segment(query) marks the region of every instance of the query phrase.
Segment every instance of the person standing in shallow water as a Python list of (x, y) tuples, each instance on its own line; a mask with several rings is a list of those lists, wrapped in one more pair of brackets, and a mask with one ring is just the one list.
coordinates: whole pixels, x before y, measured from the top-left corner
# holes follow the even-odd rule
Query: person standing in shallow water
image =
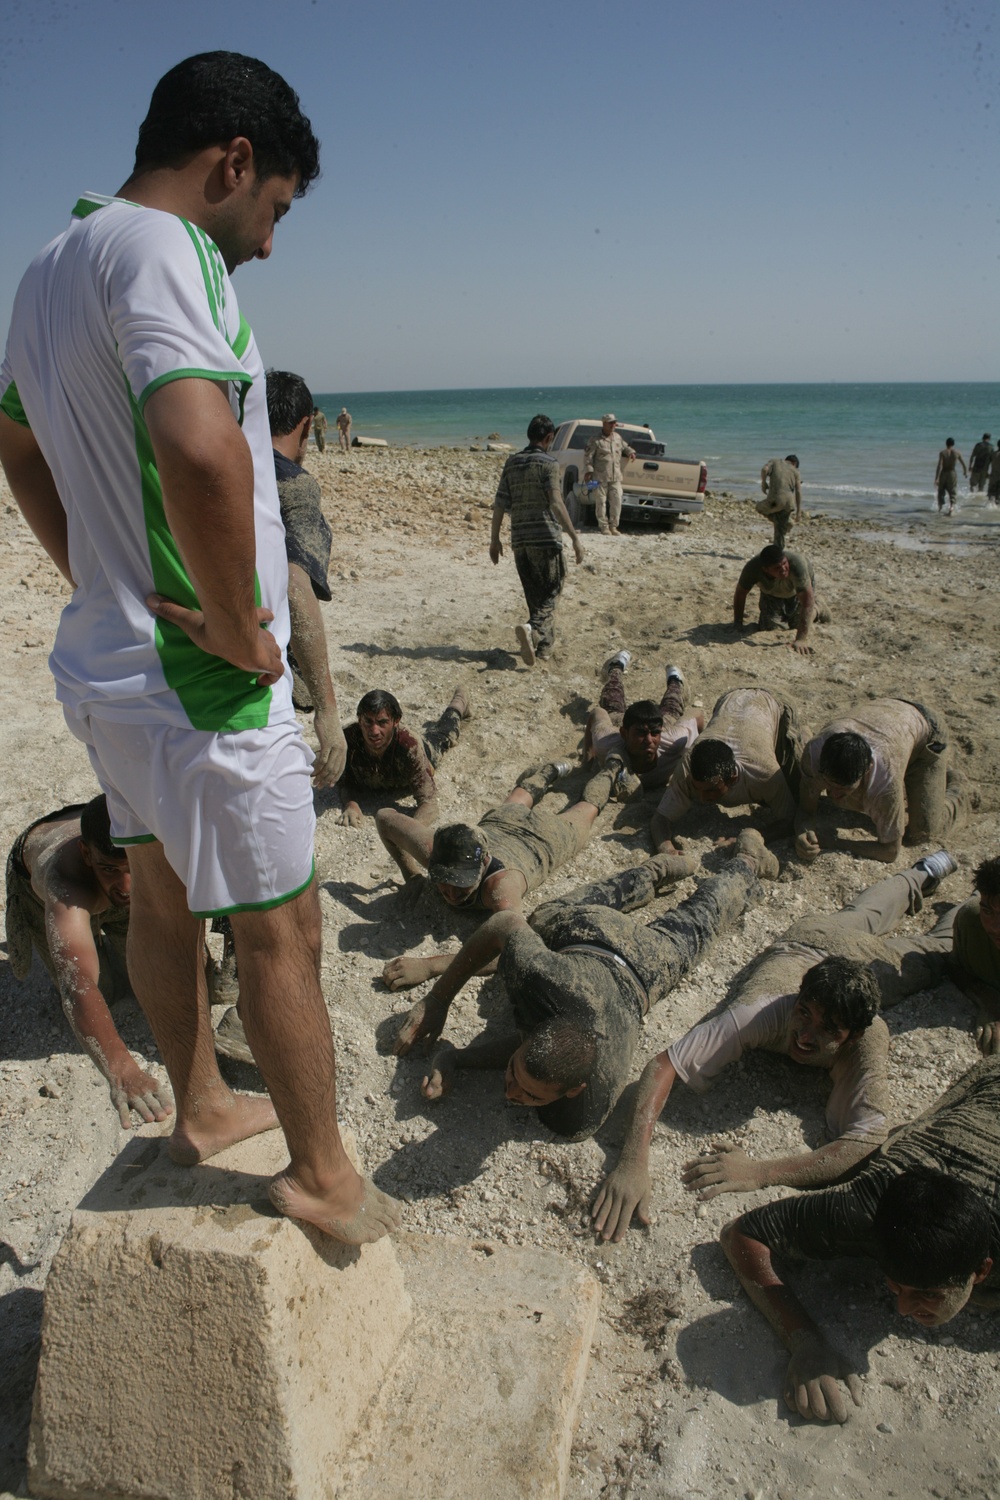
[(985, 432), (980, 441), (975, 444), (970, 455), (969, 466), (969, 482), (970, 492), (982, 491), (985, 487), (987, 474), (994, 451), (990, 433)]
[(497, 566), (503, 553), (500, 535), (505, 514), (511, 516), (511, 540), (515, 564), (522, 585), (529, 616), (527, 623), (515, 627), (521, 656), (527, 666), (551, 656), (555, 639), (554, 616), (566, 574), (561, 534), (564, 530), (571, 539), (577, 565), (584, 559), (582, 543), (569, 516), (559, 490), (559, 464), (549, 453), (556, 429), (551, 419), (540, 413), (531, 420), (527, 429), (528, 447), (509, 458), (504, 465), (494, 502), (489, 553), (492, 563)]
[(969, 473), (963, 457), (955, 446), (954, 438), (948, 437), (945, 446), (939, 453), (935, 477), (935, 487), (938, 511), (943, 511), (947, 500), (948, 505), (947, 514), (952, 515), (957, 491), (957, 475), (956, 464), (961, 463), (964, 476)]

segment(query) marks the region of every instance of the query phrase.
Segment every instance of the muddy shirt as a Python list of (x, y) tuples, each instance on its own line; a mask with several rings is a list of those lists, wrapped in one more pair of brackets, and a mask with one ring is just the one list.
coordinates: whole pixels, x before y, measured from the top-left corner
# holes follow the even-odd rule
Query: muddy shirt
[(879, 699), (866, 705), (852, 716), (831, 722), (804, 748), (801, 763), (802, 778), (801, 803), (807, 813), (815, 812), (823, 789), (819, 776), (819, 764), (823, 746), (834, 733), (851, 732), (861, 735), (871, 747), (873, 764), (858, 788), (848, 793), (838, 805), (872, 818), (879, 842), (889, 844), (902, 841), (906, 825), (904, 785), (907, 767), (913, 754), (927, 746), (936, 731), (915, 705), (899, 699)]
[(746, 562), (740, 576), (737, 587), (748, 593), (757, 585), (761, 593), (781, 598), (791, 598), (810, 589), (815, 590), (814, 570), (810, 562), (799, 553), (787, 552), (786, 556), (789, 564), (789, 575), (785, 578), (773, 578), (764, 573), (760, 555)]
[(528, 808), (516, 803), (507, 803), (484, 814), (479, 821), (488, 853), (505, 869), (517, 871), (525, 879), (527, 892), (536, 889), (559, 867), (575, 856), (587, 841), (588, 831), (548, 810), (544, 805)]
[(551, 505), (560, 498), (558, 461), (541, 447), (529, 445), (526, 449), (509, 457), (505, 462), (493, 506), (511, 515), (511, 548), (518, 549), (530, 547), (562, 551), (562, 529)]
[(633, 969), (627, 966), (618, 950), (627, 943), (631, 919), (603, 908), (576, 907), (567, 909), (565, 933), (547, 937), (558, 948), (586, 942), (606, 951), (554, 952), (532, 928), (518, 929), (506, 944), (497, 967), (508, 994), (518, 1028), (527, 1034), (555, 1016), (575, 1023), (597, 1041), (597, 1062), (584, 1090), (574, 1098), (564, 1098), (537, 1110), (539, 1121), (559, 1135), (576, 1140), (590, 1137), (608, 1116), (629, 1078), (645, 1003)]
[(378, 759), (365, 746), (360, 725), (354, 722), (346, 726), (344, 731), (347, 744), (347, 760), (340, 786), (350, 797), (359, 790), (405, 792), (413, 795), (419, 807), (435, 799), (437, 794), (433, 773), (421, 741), (402, 724), (398, 725), (393, 739), (382, 756)]
[[(878, 1203), (891, 1180), (905, 1171), (918, 1169), (942, 1171), (970, 1185), (985, 1198), (991, 1213), (993, 1246), (1000, 1246), (1000, 1057), (993, 1057), (975, 1066), (923, 1115), (899, 1129), (867, 1159), (849, 1183), (768, 1204), (740, 1217), (739, 1230), (781, 1256), (824, 1260), (842, 1257), (875, 1257), (876, 1248), (872, 1226)], [(1000, 1256), (981, 1289), (995, 1292), (1000, 1289)]]
[(980, 898), (978, 894), (958, 908), (953, 929), (953, 958), (974, 978), (1000, 991), (1000, 952), (983, 928), (980, 916)]
[(331, 599), (328, 577), (332, 540), (332, 534), (321, 507), (321, 492), (317, 481), (298, 465), (274, 449), (274, 461), (281, 515), (285, 530), (285, 548), (288, 562), (302, 568), (308, 574), (315, 596), (326, 603)]
[[(697, 1092), (705, 1092), (721, 1071), (748, 1051), (758, 1049), (787, 1055), (788, 1022), (798, 997), (798, 991), (781, 995), (760, 995), (748, 1003), (736, 1005), (699, 1024), (666, 1050), (679, 1078)], [(848, 1039), (838, 1050), (829, 1073), (831, 1088), (825, 1115), (829, 1140), (843, 1138), (867, 1141), (876, 1146), (884, 1140), (888, 1129), (884, 1083), (889, 1043), (887, 1025), (878, 1016), (860, 1037)], [(802, 952), (802, 973), (825, 957), (821, 952)]]
[[(761, 689), (738, 689), (719, 698), (701, 738), (721, 740), (732, 748), (739, 770), (737, 780), (722, 799), (722, 805), (732, 807), (766, 803), (778, 819), (792, 819), (795, 811), (794, 798), (778, 762), (776, 748), (784, 706), (773, 694)], [(690, 768), (691, 752), (689, 747), (675, 772), (659, 805), (658, 813), (670, 822), (676, 821), (695, 804)]]

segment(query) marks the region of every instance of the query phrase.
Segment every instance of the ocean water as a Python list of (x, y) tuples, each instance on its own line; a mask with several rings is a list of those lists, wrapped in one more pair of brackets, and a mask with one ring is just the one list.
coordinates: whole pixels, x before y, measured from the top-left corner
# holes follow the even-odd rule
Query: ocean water
[(322, 394), (315, 397), (331, 420), (344, 404), (351, 410), (354, 434), (386, 438), (391, 445), (468, 447), (495, 432), (516, 447), (523, 446), (529, 417), (542, 410), (556, 422), (613, 410), (621, 420), (649, 424), (672, 456), (707, 461), (710, 489), (759, 493), (759, 470), (769, 457), (798, 453), (806, 509), (861, 521), (927, 523), (929, 541), (961, 528), (963, 540), (1000, 540), (1000, 509), (988, 506), (984, 495), (970, 496), (960, 476), (955, 516), (937, 517), (933, 483), (938, 451), (950, 435), (967, 461), (973, 445), (986, 430), (1000, 441), (1000, 387), (999, 383), (738, 385), (578, 387)]

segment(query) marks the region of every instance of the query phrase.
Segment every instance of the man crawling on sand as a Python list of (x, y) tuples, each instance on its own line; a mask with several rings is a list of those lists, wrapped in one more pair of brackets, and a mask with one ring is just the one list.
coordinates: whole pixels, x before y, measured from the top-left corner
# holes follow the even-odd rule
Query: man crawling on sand
[(21, 981), (29, 975), (34, 949), (59, 990), (63, 1008), (76, 1037), (109, 1084), (111, 1100), (123, 1128), (128, 1128), (132, 1109), (145, 1122), (165, 1120), (174, 1112), (170, 1089), (139, 1067), (117, 1032), (108, 1005), (131, 995), (125, 956), (131, 889), (128, 853), (112, 844), (106, 798), (100, 794), (87, 804), (66, 807), (35, 821), (19, 835), (9, 854), (6, 869), (6, 933), (12, 972)]
[(845, 1423), (850, 1412), (839, 1382), (845, 1383), (854, 1406), (861, 1406), (862, 1387), (854, 1366), (829, 1341), (779, 1273), (773, 1260), (871, 1258), (880, 1266), (900, 1314), (927, 1328), (940, 1328), (968, 1305), (992, 1311), (1000, 1306), (1000, 1207), (1000, 1057), (980, 1062), (916, 1120), (900, 1128), (843, 1184), (764, 1205), (725, 1225), (719, 1239), (745, 1291), (790, 1353), (783, 1394), (788, 1408), (804, 1417)]
[[(590, 1137), (610, 1114), (628, 1078), (644, 1015), (673, 989), (716, 935), (733, 923), (759, 891), (758, 877), (775, 878), (779, 865), (756, 830), (745, 830), (737, 840), (732, 861), (720, 875), (700, 882), (693, 896), (647, 925), (627, 914), (646, 905), (668, 884), (694, 872), (691, 857), (664, 854), (538, 907), (528, 922), (519, 911), (498, 911), (478, 932), (477, 963), (495, 960), (511, 1004), (516, 1032), (484, 1035), (460, 1050), (445, 1042), (436, 1052), (421, 1089), (430, 1100), (446, 1094), (458, 1069), (505, 1069), (506, 1099), (537, 1110), (540, 1123), (573, 1141)], [(437, 988), (412, 1008), (401, 1030), (397, 1051), (406, 1052), (417, 1041), (435, 1042), (444, 1026), (452, 996), (436, 994)]]
[(639, 789), (651, 790), (665, 786), (685, 751), (694, 741), (705, 724), (701, 713), (685, 714), (685, 680), (680, 666), (665, 666), (665, 691), (658, 705), (651, 700), (638, 700), (626, 705), (624, 678), (632, 659), (631, 651), (621, 650), (608, 659), (601, 670), (603, 684), (598, 703), (591, 711), (587, 720), (585, 744), (600, 764), (606, 765), (613, 756), (624, 768), (619, 794)]
[(458, 742), (462, 721), (471, 716), (471, 702), (468, 690), (459, 685), (435, 725), (422, 737), (403, 725), (401, 705), (392, 693), (379, 689), (368, 691), (357, 704), (357, 722), (346, 727), (347, 761), (338, 787), (342, 802), (341, 821), (352, 829), (361, 827), (365, 819), (356, 797), (362, 792), (412, 794), (416, 803), (415, 820), (431, 825), (440, 817), (434, 773), (444, 754)]
[(814, 1188), (836, 1180), (884, 1141), (888, 1129), (886, 1091), (889, 1034), (877, 1011), (942, 980), (951, 945), (950, 922), (944, 932), (940, 923), (926, 935), (886, 936), (905, 914), (918, 912), (943, 878), (958, 867), (943, 849), (858, 895), (843, 910), (801, 918), (751, 965), (728, 1008), (702, 1022), (648, 1063), (641, 1076), (621, 1158), (599, 1188), (591, 1208), (596, 1230), (606, 1240), (623, 1240), (634, 1213), (647, 1226), (651, 1191), (649, 1153), (655, 1125), (677, 1079), (703, 1093), (722, 1070), (751, 1049), (775, 1052), (829, 1075), (830, 1091), (825, 1111), (828, 1141), (816, 1150), (771, 1160), (753, 1160), (741, 1149), (722, 1142), (683, 1168), (682, 1182), (703, 1199), (770, 1186)]

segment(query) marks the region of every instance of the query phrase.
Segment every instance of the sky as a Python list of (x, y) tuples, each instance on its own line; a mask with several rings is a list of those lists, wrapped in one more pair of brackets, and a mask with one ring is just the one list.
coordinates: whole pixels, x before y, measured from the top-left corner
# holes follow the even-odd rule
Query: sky
[(175, 0), (157, 6), (128, 0), (1, 0), (0, 117), (4, 227), (0, 245), (0, 322), (5, 328), (19, 277), (36, 249), (62, 230), (81, 191), (115, 192), (130, 174), (136, 134), (156, 80), (184, 55), (225, 47), (261, 57), (294, 85), (322, 143), (322, 178), (279, 227), (272, 258), (239, 269), (235, 289), (267, 364), (300, 371), (316, 392), (559, 385), (1000, 379), (998, 10), (990, 0), (742, 0), (523, 3), (285, 0)]

